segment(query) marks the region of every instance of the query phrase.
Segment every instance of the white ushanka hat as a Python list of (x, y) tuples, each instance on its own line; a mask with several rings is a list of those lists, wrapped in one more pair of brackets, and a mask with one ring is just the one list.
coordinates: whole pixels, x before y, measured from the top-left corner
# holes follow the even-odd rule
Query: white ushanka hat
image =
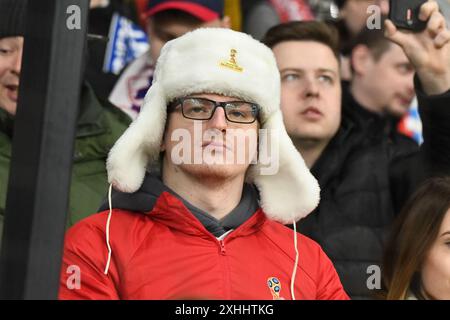
[(119, 191), (131, 193), (139, 189), (150, 164), (158, 161), (167, 115), (167, 104), (177, 98), (196, 93), (211, 93), (240, 98), (260, 105), (261, 129), (276, 129), (279, 148), (279, 170), (273, 175), (262, 175), (259, 162), (251, 167), (253, 180), (260, 193), (260, 204), (267, 217), (285, 224), (301, 219), (310, 213), (318, 205), (320, 194), (318, 183), (306, 166), (303, 159), (292, 143), (285, 129), (280, 108), (280, 76), (273, 53), (270, 49), (247, 34), (220, 28), (202, 28), (188, 33), (167, 43), (162, 49), (161, 54), (157, 62), (152, 85), (146, 96), (139, 116), (121, 136), (110, 151), (107, 162), (108, 180)]

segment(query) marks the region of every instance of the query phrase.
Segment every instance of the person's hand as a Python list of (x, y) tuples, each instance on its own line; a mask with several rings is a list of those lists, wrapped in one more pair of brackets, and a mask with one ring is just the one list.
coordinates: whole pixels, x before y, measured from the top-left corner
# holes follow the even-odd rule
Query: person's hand
[(390, 20), (385, 20), (385, 37), (402, 47), (405, 53), (415, 68), (418, 76), (421, 81), (425, 93), (429, 95), (442, 94), (450, 89), (450, 30), (447, 28), (444, 16), (440, 13), (438, 4), (434, 1), (429, 1), (421, 5), (419, 19), (423, 21), (428, 21), (425, 30), (419, 33), (413, 33), (405, 31), (399, 31)]

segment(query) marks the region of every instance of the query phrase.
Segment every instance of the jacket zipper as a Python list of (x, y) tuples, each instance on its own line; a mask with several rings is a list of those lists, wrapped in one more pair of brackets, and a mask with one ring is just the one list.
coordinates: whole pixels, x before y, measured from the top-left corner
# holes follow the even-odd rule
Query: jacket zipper
[(220, 246), (220, 254), (222, 255), (226, 255), (225, 244), (224, 245), (224, 240), (219, 240)]
[(221, 259), (223, 264), (224, 276), (225, 296), (227, 297), (224, 299), (231, 299), (230, 280), (230, 272), (229, 268), (228, 259), (226, 255), (226, 250), (224, 240), (219, 240), (220, 250), (220, 254), (222, 257)]

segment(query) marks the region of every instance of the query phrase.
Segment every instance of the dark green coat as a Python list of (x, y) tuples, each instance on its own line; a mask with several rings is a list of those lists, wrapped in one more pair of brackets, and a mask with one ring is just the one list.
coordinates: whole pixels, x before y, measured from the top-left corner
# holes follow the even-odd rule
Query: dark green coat
[[(84, 85), (80, 105), (80, 114), (77, 125), (77, 130), (74, 150), (69, 207), (68, 226), (72, 225), (81, 219), (96, 212), (107, 192), (108, 187), (105, 163), (109, 151), (115, 142), (131, 122), (130, 118), (117, 108), (107, 103), (101, 104), (90, 87)], [(4, 218), (9, 169), (11, 157), (11, 141), (13, 120), (4, 110), (0, 109), (0, 243)]]

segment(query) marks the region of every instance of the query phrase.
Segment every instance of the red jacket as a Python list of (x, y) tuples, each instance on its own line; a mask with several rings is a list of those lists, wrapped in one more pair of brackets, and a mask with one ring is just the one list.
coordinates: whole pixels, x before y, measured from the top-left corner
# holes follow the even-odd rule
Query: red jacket
[[(295, 258), (293, 231), (279, 223), (269, 220), (260, 209), (249, 219), (222, 240), (217, 240), (192, 214), (179, 199), (167, 192), (162, 192), (152, 210), (144, 214), (117, 209), (113, 210), (110, 227), (110, 240), (112, 256), (108, 274), (104, 274), (108, 254), (105, 233), (108, 210), (92, 216), (73, 226), (66, 236), (59, 295), (60, 299), (272, 299), (278, 296), (283, 299), (291, 299), (290, 284)], [(332, 263), (316, 242), (297, 233), (299, 256), (295, 285), (295, 299), (348, 299)], [(278, 295), (273, 291), (278, 281), (282, 285)], [(81, 280), (77, 288), (75, 276)], [(79, 270), (78, 276), (74, 270)], [(273, 287), (269, 288), (268, 281)]]

